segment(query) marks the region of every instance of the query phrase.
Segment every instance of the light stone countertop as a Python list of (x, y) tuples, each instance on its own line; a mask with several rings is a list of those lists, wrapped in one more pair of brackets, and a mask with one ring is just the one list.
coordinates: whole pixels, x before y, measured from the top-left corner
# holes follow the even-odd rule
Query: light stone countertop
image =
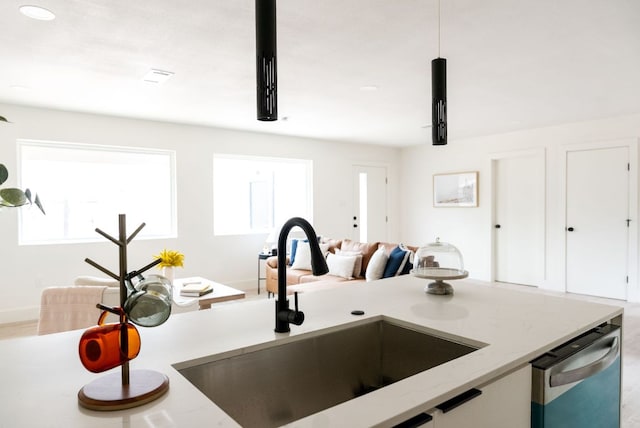
[[(0, 427), (154, 427), (239, 426), (235, 422), (180, 375), (172, 365), (190, 360), (207, 361), (207, 356), (229, 352), (236, 353), (294, 339), (299, 335), (365, 319), (385, 316), (420, 325), (438, 335), (471, 344), (487, 344), (479, 350), (376, 391), (295, 422), (291, 426), (381, 426), (397, 423), (472, 388), (521, 366), (546, 351), (591, 328), (622, 314), (622, 308), (575, 300), (566, 297), (504, 289), (498, 285), (466, 279), (451, 282), (456, 293), (452, 296), (427, 295), (423, 291), (426, 281), (408, 275), (369, 283), (363, 282), (299, 296), (301, 310), (305, 311), (306, 319), (302, 326), (292, 325), (290, 334), (278, 334), (273, 331), (275, 300), (259, 300), (223, 305), (207, 310), (177, 314), (157, 328), (139, 328), (143, 344), (139, 356), (130, 363), (131, 370), (150, 369), (166, 374), (171, 381), (168, 393), (151, 403), (132, 409), (109, 412), (95, 412), (78, 407), (77, 392), (86, 384), (105, 374), (93, 374), (84, 369), (78, 358), (78, 341), (83, 331), (77, 331), (0, 341)], [(349, 313), (356, 308), (365, 311), (365, 316), (355, 317)]]

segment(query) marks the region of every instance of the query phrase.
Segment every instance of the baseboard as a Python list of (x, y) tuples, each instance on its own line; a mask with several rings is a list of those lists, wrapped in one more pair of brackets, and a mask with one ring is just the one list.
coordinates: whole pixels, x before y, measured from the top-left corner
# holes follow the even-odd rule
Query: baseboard
[(25, 307), (10, 309), (0, 310), (0, 324), (20, 322), (37, 320), (39, 317), (39, 306), (32, 306), (30, 307)]

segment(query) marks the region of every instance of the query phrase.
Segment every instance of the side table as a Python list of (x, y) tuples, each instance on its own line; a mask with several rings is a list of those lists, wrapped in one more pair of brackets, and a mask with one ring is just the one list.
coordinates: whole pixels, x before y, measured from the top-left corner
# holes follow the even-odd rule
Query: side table
[[(246, 298), (245, 297), (245, 292), (201, 277), (192, 277), (188, 278), (175, 279), (173, 284), (174, 302), (180, 307), (190, 306), (190, 302), (197, 302), (200, 310), (205, 309), (209, 309), (213, 303), (217, 303)], [(213, 292), (197, 297), (186, 297), (180, 295), (180, 290), (185, 283), (192, 282), (210, 283), (213, 288)]]
[(259, 254), (258, 252), (258, 273), (257, 278), (258, 276), (258, 282), (257, 280), (258, 285), (257, 290), (259, 296), (260, 293), (260, 281), (262, 280), (266, 280), (266, 276), (264, 277), (261, 276), (261, 261), (265, 260), (272, 256), (272, 255), (273, 254), (260, 252)]

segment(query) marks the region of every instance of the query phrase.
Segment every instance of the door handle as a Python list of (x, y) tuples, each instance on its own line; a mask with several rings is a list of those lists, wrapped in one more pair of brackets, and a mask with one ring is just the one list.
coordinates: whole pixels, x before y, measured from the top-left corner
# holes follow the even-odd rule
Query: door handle
[(421, 426), (433, 420), (432, 416), (426, 413), (422, 413), (417, 415), (394, 426), (393, 428), (416, 428)]
[(359, 226), (357, 224), (353, 224), (353, 228), (357, 228)]
[(495, 227), (496, 229), (500, 229), (501, 227), (501, 225), (500, 224), (496, 224)]
[(569, 227), (568, 226), (567, 231), (572, 232), (575, 230), (573, 227)]
[(482, 394), (481, 390), (473, 388), (447, 401), (436, 406), (435, 407), (445, 413), (450, 411)]
[(610, 345), (610, 350), (601, 358), (591, 363), (579, 368), (551, 375), (549, 381), (551, 387), (554, 387), (564, 385), (585, 379), (603, 371), (611, 365), (618, 356), (619, 346), (619, 337), (614, 337)]

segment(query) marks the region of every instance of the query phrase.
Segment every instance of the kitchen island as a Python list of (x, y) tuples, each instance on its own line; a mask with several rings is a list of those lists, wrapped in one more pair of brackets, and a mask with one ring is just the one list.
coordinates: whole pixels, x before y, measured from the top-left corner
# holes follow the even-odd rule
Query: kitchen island
[[(80, 388), (106, 373), (94, 374), (83, 369), (78, 357), (78, 341), (83, 331), (77, 331), (0, 341), (2, 387), (0, 391), (0, 427), (156, 427), (239, 426), (236, 422), (183, 377), (176, 369), (209, 361), (217, 354), (234, 355), (294, 340), (300, 336), (372, 318), (387, 318), (417, 325), (438, 336), (478, 347), (476, 351), (383, 388), (294, 422), (291, 426), (348, 426), (352, 427), (391, 426), (430, 409), (470, 389), (484, 385), (527, 366), (535, 357), (600, 324), (611, 321), (621, 325), (622, 308), (574, 300), (567, 297), (505, 289), (498, 285), (466, 279), (454, 282), (454, 296), (429, 295), (424, 293), (425, 281), (408, 275), (367, 283), (350, 284), (335, 289), (299, 295), (300, 309), (305, 312), (306, 320), (301, 326), (291, 325), (291, 333), (274, 333), (274, 299), (222, 305), (209, 310), (177, 314), (157, 328), (139, 328), (143, 344), (139, 356), (130, 363), (132, 374), (137, 369), (155, 370), (169, 376), (170, 390), (157, 400), (136, 408), (109, 412), (88, 411), (78, 405), (77, 394)], [(365, 315), (353, 316), (352, 310), (361, 310)]]

